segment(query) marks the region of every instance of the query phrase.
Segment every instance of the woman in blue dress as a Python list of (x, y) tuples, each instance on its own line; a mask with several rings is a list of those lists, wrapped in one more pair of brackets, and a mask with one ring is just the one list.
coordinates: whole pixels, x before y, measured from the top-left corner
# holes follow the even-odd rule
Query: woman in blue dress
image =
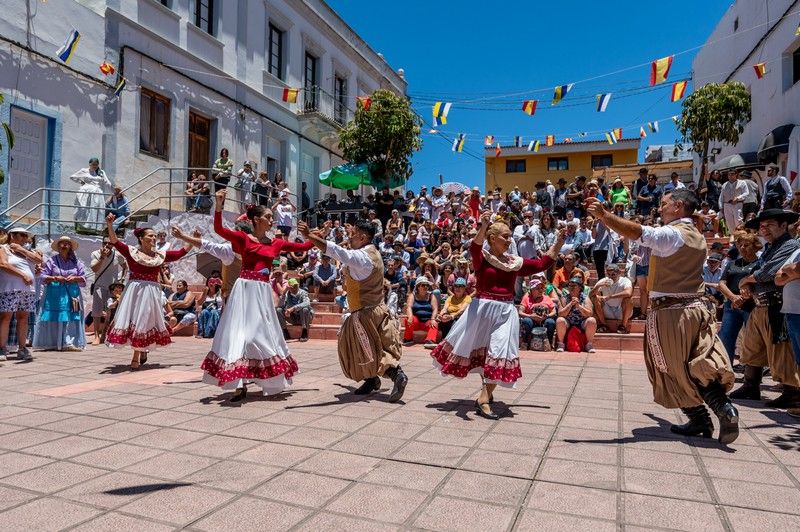
[(33, 341), (33, 348), (41, 350), (82, 351), (86, 344), (83, 319), (83, 302), (80, 288), (85, 285), (85, 266), (75, 255), (78, 245), (77, 241), (67, 236), (63, 236), (53, 242), (51, 247), (57, 253), (44, 262), (42, 273), (42, 280), (46, 284)]

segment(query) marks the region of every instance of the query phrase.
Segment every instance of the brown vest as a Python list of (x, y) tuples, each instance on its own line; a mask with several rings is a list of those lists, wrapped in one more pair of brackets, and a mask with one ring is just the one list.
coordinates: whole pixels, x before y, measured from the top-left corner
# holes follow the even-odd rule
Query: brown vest
[(373, 269), (369, 276), (365, 279), (360, 281), (355, 280), (350, 276), (349, 267), (343, 267), (344, 285), (347, 292), (348, 307), (350, 312), (354, 312), (362, 308), (377, 306), (384, 303), (383, 281), (384, 277), (383, 262), (382, 258), (375, 245), (369, 245), (363, 248), (373, 263)]
[(684, 245), (677, 252), (668, 257), (658, 257), (651, 254), (647, 284), (648, 290), (669, 294), (684, 294), (703, 293), (705, 289), (703, 277), (703, 268), (707, 253), (707, 245), (705, 239), (697, 230), (693, 224), (685, 223), (678, 223), (673, 226), (682, 234)]

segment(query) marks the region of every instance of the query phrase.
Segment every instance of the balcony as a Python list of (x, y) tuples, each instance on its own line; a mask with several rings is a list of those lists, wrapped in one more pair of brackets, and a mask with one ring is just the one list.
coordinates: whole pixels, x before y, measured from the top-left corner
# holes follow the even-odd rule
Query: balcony
[(338, 144), (338, 132), (346, 124), (354, 118), (354, 111), (344, 103), (337, 100), (334, 96), (319, 87), (315, 86), (303, 90), (301, 106), (298, 114), (305, 134), (316, 134), (322, 142), (335, 140)]

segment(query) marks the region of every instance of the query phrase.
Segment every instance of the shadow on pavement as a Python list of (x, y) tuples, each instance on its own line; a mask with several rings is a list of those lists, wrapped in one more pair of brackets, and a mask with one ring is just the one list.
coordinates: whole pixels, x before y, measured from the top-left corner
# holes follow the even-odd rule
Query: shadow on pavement
[(166, 490), (170, 490), (181, 487), (194, 485), (191, 483), (177, 482), (175, 483), (163, 483), (147, 484), (135, 486), (131, 486), (122, 488), (117, 488), (102, 492), (111, 495), (129, 496)]
[(136, 370), (132, 371), (129, 364), (120, 364), (106, 367), (105, 369), (101, 370), (99, 374), (118, 374), (130, 372), (136, 372), (147, 371), (157, 369), (165, 369), (175, 367), (190, 367), (190, 364), (171, 364), (149, 363), (145, 363)]
[[(373, 401), (384, 402), (388, 402), (388, 391), (385, 393), (378, 391), (365, 395), (356, 395), (352, 393), (357, 388), (354, 386), (335, 383), (333, 384), (347, 391), (340, 394), (335, 394), (334, 397), (336, 400), (300, 405), (287, 406), (286, 409), (296, 409), (309, 408), (323, 406), (331, 406), (343, 404), (357, 403), (361, 402), (366, 403)], [(401, 405), (405, 404), (402, 400), (396, 404)]]

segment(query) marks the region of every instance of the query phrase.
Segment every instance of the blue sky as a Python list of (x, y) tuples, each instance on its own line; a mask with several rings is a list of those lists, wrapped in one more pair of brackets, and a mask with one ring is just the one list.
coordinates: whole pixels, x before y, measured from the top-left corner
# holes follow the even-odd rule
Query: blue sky
[[(678, 137), (670, 116), (680, 113), (680, 103), (670, 103), (671, 82), (649, 89), (649, 65), (634, 67), (671, 54), (676, 54), (668, 80), (688, 79), (696, 50), (680, 53), (702, 45), (732, 1), (728, 0), (653, 2), (622, 0), (547, 3), (507, 0), (503, 2), (408, 0), (401, 2), (357, 0), (327, 0), (329, 4), (394, 68), (404, 68), (409, 85), (408, 92), (415, 110), (430, 124), (432, 100), (453, 101), (447, 124), (438, 128), (444, 137), (428, 134), (429, 125), (423, 128), (423, 149), (413, 156), (414, 174), (407, 185), (414, 189), (438, 182), (438, 178), (484, 187), (483, 136), (492, 134), (507, 146), (517, 134), (526, 142), (554, 133), (559, 141), (568, 136), (578, 140), (578, 132), (591, 132), (587, 138), (600, 138), (603, 131), (622, 126), (624, 138), (638, 137), (640, 124), (660, 119), (660, 131), (643, 139), (640, 160), (648, 144), (672, 144)], [(577, 82), (567, 97), (559, 104), (551, 107), (553, 86)], [(450, 140), (458, 133), (468, 134), (464, 153), (452, 153)], [(594, 95), (609, 92), (613, 93), (606, 112), (596, 112)], [(522, 100), (539, 99), (537, 113), (531, 118), (521, 111)]]

